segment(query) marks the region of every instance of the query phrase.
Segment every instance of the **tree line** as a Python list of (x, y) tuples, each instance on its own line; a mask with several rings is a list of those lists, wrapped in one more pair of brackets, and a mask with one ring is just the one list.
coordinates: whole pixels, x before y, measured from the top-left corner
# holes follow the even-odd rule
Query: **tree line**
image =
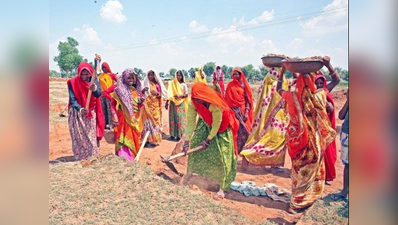
[[(60, 73), (54, 70), (49, 70), (49, 77), (65, 77), (67, 78), (75, 76), (77, 73), (77, 68), (79, 64), (83, 61), (87, 62), (88, 60), (82, 57), (79, 53), (77, 47), (79, 44), (74, 38), (68, 37), (66, 42), (59, 42), (58, 46), (59, 54), (52, 59), (58, 64), (60, 69)], [(239, 68), (241, 68), (249, 82), (259, 81), (263, 80), (269, 69), (262, 65), (256, 67), (251, 64)], [(207, 62), (203, 67), (208, 82), (211, 82), (213, 73), (217, 66), (215, 62)], [(222, 70), (224, 74), (224, 79), (232, 79), (231, 77), (232, 71), (234, 67), (226, 65), (220, 65)], [(194, 74), (198, 69), (198, 67), (194, 68), (187, 69), (181, 69), (184, 75), (189, 78), (194, 78)], [(173, 79), (177, 69), (172, 67), (169, 71), (163, 72), (165, 71), (159, 72), (159, 75), (163, 77), (166, 76)], [(339, 67), (335, 67), (342, 79), (348, 81), (349, 77), (349, 72)], [(143, 77), (145, 78), (146, 74), (142, 69), (138, 68), (134, 68), (135, 71)], [(323, 69), (322, 73), (323, 72), (328, 80), (332, 80), (331, 79), (327, 70)], [(292, 74), (287, 70), (286, 75), (287, 78), (291, 78)], [(93, 67), (93, 62), (88, 62), (92, 65)]]

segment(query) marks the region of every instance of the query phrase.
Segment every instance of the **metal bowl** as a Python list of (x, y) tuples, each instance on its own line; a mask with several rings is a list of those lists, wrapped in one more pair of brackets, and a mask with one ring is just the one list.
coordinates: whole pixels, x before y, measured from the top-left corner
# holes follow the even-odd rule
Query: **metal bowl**
[(282, 60), (282, 63), (284, 67), (288, 70), (292, 72), (299, 73), (308, 73), (315, 72), (319, 70), (323, 67), (323, 62), (320, 60), (305, 60), (307, 61), (299, 60)]
[(281, 67), (282, 65), (282, 60), (286, 58), (279, 56), (265, 56), (261, 58), (262, 60), (263, 65), (267, 67)]

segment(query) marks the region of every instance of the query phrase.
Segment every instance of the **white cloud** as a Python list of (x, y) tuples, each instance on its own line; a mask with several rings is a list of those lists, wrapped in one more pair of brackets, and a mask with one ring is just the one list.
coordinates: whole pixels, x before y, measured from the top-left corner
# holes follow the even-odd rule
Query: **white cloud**
[(101, 41), (96, 31), (88, 24), (85, 24), (81, 27), (83, 28), (74, 28), (73, 31), (81, 35), (82, 39), (82, 40), (97, 44), (97, 43), (101, 43)]
[(314, 17), (305, 23), (301, 25), (303, 29), (303, 34), (307, 36), (315, 36), (338, 32), (348, 30), (348, 0), (334, 0), (333, 2), (325, 7), (322, 14), (318, 16)]
[(151, 45), (156, 44), (158, 44), (158, 40), (155, 38), (151, 40), (150, 43)]
[(272, 11), (263, 11), (263, 13), (259, 16), (247, 22), (246, 22), (244, 17), (241, 17), (238, 21), (235, 17), (233, 20), (233, 24), (234, 23), (238, 22), (239, 25), (257, 25), (260, 23), (266, 22), (270, 21), (274, 19), (274, 9), (270, 10)]
[(279, 50), (275, 45), (272, 40), (271, 40), (266, 39), (261, 42), (259, 48), (260, 46), (259, 50), (265, 55), (265, 53), (269, 53), (278, 54), (279, 52)]
[(196, 21), (194, 20), (190, 22), (189, 25), (190, 30), (195, 33), (199, 33), (204, 32), (208, 30), (206, 26), (205, 25), (201, 25)]
[(298, 50), (303, 48), (304, 45), (302, 44), (304, 43), (302, 39), (298, 38), (294, 38), (287, 46), (288, 49)]
[(249, 43), (255, 41), (254, 37), (251, 35), (245, 35), (240, 31), (238, 31), (236, 26), (232, 26), (230, 27), (225, 29), (221, 28), (214, 28), (211, 33), (211, 36), (207, 39), (209, 42), (213, 42), (220, 41), (224, 43)]
[(100, 10), (100, 14), (103, 19), (108, 20), (114, 22), (121, 23), (127, 21), (127, 17), (123, 14), (123, 5), (117, 0), (111, 0), (102, 5)]

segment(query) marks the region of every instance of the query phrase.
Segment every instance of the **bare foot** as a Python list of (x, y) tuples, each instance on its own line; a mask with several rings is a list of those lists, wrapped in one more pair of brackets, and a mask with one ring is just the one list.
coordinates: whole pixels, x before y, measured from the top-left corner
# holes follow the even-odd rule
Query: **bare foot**
[(293, 215), (296, 215), (297, 213), (295, 210), (289, 207), (290, 208), (286, 211), (289, 213)]
[(247, 171), (249, 163), (244, 156), (243, 158), (242, 156), (242, 160), (241, 169), (243, 171)]
[(225, 198), (225, 194), (223, 190), (220, 189), (213, 197), (215, 200), (219, 201)]

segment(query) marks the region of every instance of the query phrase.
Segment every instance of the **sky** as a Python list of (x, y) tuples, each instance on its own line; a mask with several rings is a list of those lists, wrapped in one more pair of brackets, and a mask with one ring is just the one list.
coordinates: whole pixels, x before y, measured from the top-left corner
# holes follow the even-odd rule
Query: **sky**
[(69, 37), (75, 38), (79, 43), (79, 53), (91, 61), (96, 53), (101, 54), (103, 61), (108, 62), (113, 72), (121, 72), (127, 68), (154, 69), (159, 72), (167, 72), (170, 68), (185, 69), (202, 66), (206, 63), (212, 61), (219, 65), (237, 66), (241, 67), (251, 63), (256, 67), (261, 65), (261, 57), (269, 53), (282, 54), (293, 57), (330, 56), (332, 65), (348, 70), (348, 0), (287, 0), (281, 1), (271, 0), (219, 0), (209, 1), (191, 0), (175, 0), (171, 1), (149, 0), (144, 1), (104, 0), (55, 0), (49, 2), (49, 68), (59, 72), (59, 68), (53, 59), (58, 53), (57, 46), (60, 41), (64, 41)]

